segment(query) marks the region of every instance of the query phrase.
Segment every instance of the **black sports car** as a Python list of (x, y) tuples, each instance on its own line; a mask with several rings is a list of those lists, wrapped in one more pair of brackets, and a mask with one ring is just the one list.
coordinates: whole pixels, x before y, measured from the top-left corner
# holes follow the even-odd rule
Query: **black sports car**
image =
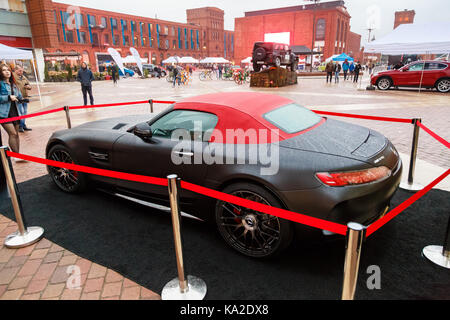
[[(396, 149), (383, 135), (364, 127), (321, 117), (286, 98), (274, 95), (247, 92), (210, 94), (186, 99), (174, 104), (157, 116), (147, 115), (129, 116), (87, 123), (72, 129), (55, 132), (48, 142), (46, 153), (48, 159), (99, 168), (163, 178), (170, 174), (176, 174), (185, 181), (269, 205), (343, 224), (353, 221), (368, 225), (385, 213), (400, 182), (402, 164)], [(295, 231), (294, 224), (289, 221), (182, 190), (180, 202), (182, 210), (204, 220), (215, 222), (220, 233), (229, 245), (243, 254), (254, 257), (265, 257), (274, 255), (289, 245)], [(167, 188), (75, 172), (64, 169), (49, 167), (48, 171), (58, 187), (67, 192), (80, 192), (90, 185), (100, 186), (120, 195), (168, 206)]]

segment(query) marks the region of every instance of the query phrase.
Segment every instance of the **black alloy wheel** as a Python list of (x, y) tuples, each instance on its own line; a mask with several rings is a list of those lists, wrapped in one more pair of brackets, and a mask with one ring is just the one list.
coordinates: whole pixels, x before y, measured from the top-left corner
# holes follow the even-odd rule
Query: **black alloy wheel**
[[(219, 232), (227, 243), (234, 249), (247, 256), (255, 258), (264, 258), (276, 256), (291, 243), (293, 236), (293, 231), (292, 224), (288, 221), (263, 213), (233, 204), (221, 201), (217, 201), (216, 208), (216, 222)], [(271, 206), (281, 207), (279, 201), (269, 192), (265, 189), (256, 185), (244, 183), (239, 183), (227, 187), (223, 192), (242, 198)]]
[[(57, 186), (63, 191), (69, 193), (77, 193), (86, 190), (86, 179), (85, 174), (74, 171), (68, 169), (55, 167), (47, 166), (48, 171), (51, 177)], [(76, 164), (69, 150), (65, 146), (61, 145), (56, 145), (51, 148), (48, 154), (47, 159), (65, 163)]]

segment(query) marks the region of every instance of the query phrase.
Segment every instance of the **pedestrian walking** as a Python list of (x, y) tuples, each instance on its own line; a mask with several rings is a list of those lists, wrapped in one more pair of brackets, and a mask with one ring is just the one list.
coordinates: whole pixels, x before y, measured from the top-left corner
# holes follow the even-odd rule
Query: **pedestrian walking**
[[(14, 79), (17, 86), (21, 93), (24, 100), (22, 104), (18, 104), (20, 115), (27, 115), (28, 111), (28, 100), (29, 96), (28, 92), (32, 90), (32, 88), (29, 81), (23, 73), (24, 72), (23, 67), (17, 65), (14, 69)], [(19, 132), (23, 133), (25, 131), (32, 131), (32, 129), (27, 127), (24, 119), (21, 119), (19, 126)]]
[(360, 63), (358, 62), (357, 62), (354, 69), (354, 77), (353, 82), (356, 83), (358, 82), (360, 72), (362, 67)]
[(114, 86), (116, 86), (118, 81), (120, 77), (119, 76), (119, 69), (117, 65), (113, 62), (112, 61), (111, 68), (111, 74)]
[(354, 66), (353, 60), (350, 64), (349, 68), (350, 74), (350, 79), (353, 80), (354, 76), (355, 64)]
[(331, 84), (334, 70), (334, 65), (332, 61), (330, 60), (326, 65), (325, 70), (327, 74), (327, 82), (328, 84), (328, 80)]
[(177, 66), (176, 65), (173, 69), (173, 85), (174, 89), (177, 81), (178, 82), (178, 86), (180, 86), (180, 73)]
[(221, 80), (222, 79), (223, 71), (223, 65), (221, 64), (219, 64), (218, 69), (219, 77), (217, 77)]
[(81, 66), (81, 68), (78, 72), (77, 76), (77, 80), (81, 83), (83, 98), (84, 102), (84, 106), (87, 106), (87, 94), (89, 94), (90, 101), (91, 105), (94, 105), (94, 99), (92, 91), (92, 82), (94, 78), (92, 71), (88, 69), (87, 63), (83, 62)]
[(344, 74), (344, 81), (348, 80), (347, 79), (347, 75), (349, 70), (349, 64), (347, 59), (346, 58), (342, 65), (342, 69)]
[(342, 68), (340, 64), (338, 63), (336, 63), (334, 67), (335, 79), (335, 83), (339, 83), (339, 74)]
[[(0, 119), (14, 118), (20, 116), (20, 103), (23, 98), (21, 93), (15, 82), (11, 68), (5, 64), (0, 64)], [(8, 144), (13, 152), (19, 153), (20, 149), (20, 144), (19, 131), (20, 121), (14, 121), (1, 124), (8, 135)]]

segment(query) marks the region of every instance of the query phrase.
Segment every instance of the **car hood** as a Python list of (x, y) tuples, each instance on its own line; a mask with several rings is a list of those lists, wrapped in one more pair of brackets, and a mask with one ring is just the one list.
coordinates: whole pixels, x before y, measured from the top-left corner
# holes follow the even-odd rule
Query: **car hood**
[(131, 116), (126, 116), (95, 121), (80, 125), (73, 129), (80, 129), (101, 130), (112, 130), (125, 131), (139, 123), (146, 122), (152, 119), (155, 115), (129, 115)]
[(299, 150), (321, 153), (345, 157), (367, 162), (368, 160), (376, 155), (387, 146), (388, 140), (382, 135), (377, 132), (364, 127), (352, 124), (331, 119), (327, 119), (323, 124), (312, 130), (306, 132), (295, 137), (280, 142), (281, 147), (291, 148)]

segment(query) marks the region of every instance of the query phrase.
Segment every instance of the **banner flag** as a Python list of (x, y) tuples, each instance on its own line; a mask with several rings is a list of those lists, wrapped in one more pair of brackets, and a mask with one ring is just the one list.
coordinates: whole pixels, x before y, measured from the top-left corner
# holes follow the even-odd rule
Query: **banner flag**
[(142, 61), (138, 51), (133, 47), (132, 48), (131, 46), (130, 51), (135, 59), (138, 67), (141, 73), (141, 75), (144, 75), (143, 70)]
[(124, 67), (122, 58), (118, 51), (113, 48), (109, 48), (108, 51), (109, 54), (111, 55), (115, 62), (122, 72), (123, 75), (125, 75)]

